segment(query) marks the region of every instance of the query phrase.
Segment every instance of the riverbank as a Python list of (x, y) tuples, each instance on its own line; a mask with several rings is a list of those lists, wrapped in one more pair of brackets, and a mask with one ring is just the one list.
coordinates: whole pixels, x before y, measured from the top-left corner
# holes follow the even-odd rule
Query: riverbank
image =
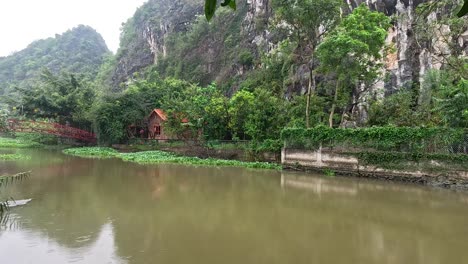
[[(318, 172), (326, 176), (354, 177), (379, 180), (408, 183), (453, 189), (461, 189), (468, 190), (468, 173), (466, 169), (467, 164), (456, 162), (445, 164), (438, 161), (430, 160), (426, 162), (403, 162), (401, 168), (389, 163), (383, 163), (379, 166), (364, 163), (361, 156), (345, 155), (336, 153), (296, 150), (283, 150), (281, 164), (275, 155), (261, 157), (262, 162), (248, 162), (249, 158), (244, 149), (212, 149), (193, 146), (169, 146), (165, 147), (159, 146), (157, 150), (137, 151), (126, 145), (121, 145), (117, 148), (92, 147), (70, 148), (66, 145), (46, 145), (30, 140), (25, 135), (15, 139), (9, 138), (0, 138), (0, 148), (34, 148), (57, 149), (69, 148), (62, 151), (66, 154), (88, 158), (118, 158), (125, 161), (146, 164), (172, 163), (193, 165), (212, 166), (226, 166), (264, 169), (305, 171)], [(16, 156), (7, 156), (2, 160), (15, 160), (27, 158)]]
[(119, 152), (114, 149), (105, 147), (84, 147), (80, 148), (72, 148), (63, 150), (64, 154), (88, 158), (119, 158), (125, 161), (141, 164), (149, 164), (172, 163), (192, 165), (215, 166), (220, 166), (241, 167), (259, 169), (267, 169), (280, 170), (281, 166), (275, 163), (261, 162), (250, 162), (234, 160), (207, 158), (205, 159), (197, 157), (191, 157), (181, 156), (168, 152), (158, 150), (129, 153), (125, 153)]
[(462, 161), (468, 157), (462, 156), (451, 161), (433, 159), (413, 161), (408, 159), (394, 164), (389, 162), (375, 163), (369, 163), (358, 154), (344, 153), (339, 153), (329, 150), (322, 149), (316, 150), (290, 149), (282, 149), (282, 164), (285, 168), (290, 169), (304, 171), (322, 172), (326, 174), (331, 172), (340, 176), (347, 176), (371, 179), (410, 183), (451, 189), (468, 190), (468, 171), (466, 168), (467, 164)]
[(43, 146), (39, 143), (31, 141), (29, 141), (17, 138), (10, 138), (0, 137), (0, 148), (35, 148)]
[(77, 146), (77, 144), (69, 140), (59, 138), (55, 136), (51, 135), (43, 135), (35, 133), (16, 133), (13, 135), (0, 135), (0, 149), (14, 149), (37, 148), (55, 150), (53, 149), (60, 150), (72, 147)]

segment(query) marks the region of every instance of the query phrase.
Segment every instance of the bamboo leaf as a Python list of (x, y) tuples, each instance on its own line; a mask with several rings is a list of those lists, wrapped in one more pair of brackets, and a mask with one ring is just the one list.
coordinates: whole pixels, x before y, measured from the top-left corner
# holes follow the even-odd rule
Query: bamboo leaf
[(221, 2), (221, 6), (225, 7), (228, 6), (232, 9), (235, 10), (236, 10), (237, 6), (236, 5), (236, 1), (234, 0), (225, 0), (222, 4)]
[(462, 17), (466, 15), (468, 12), (468, 0), (465, 0), (464, 3), (463, 7), (461, 9), (457, 15), (458, 17)]
[(231, 0), (229, 4), (229, 8), (230, 7), (234, 10), (238, 9), (237, 8), (236, 1), (235, 0)]
[(205, 3), (205, 16), (208, 21), (210, 21), (214, 15), (214, 14), (216, 10), (217, 0), (206, 0)]

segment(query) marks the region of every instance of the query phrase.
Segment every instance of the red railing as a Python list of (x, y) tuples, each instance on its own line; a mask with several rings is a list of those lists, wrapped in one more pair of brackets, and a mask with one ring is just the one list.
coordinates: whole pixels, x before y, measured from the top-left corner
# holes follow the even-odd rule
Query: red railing
[(92, 143), (96, 142), (96, 138), (95, 134), (87, 131), (72, 127), (56, 123), (42, 122), (35, 121), (29, 120), (23, 120), (9, 119), (8, 122), (9, 129), (16, 132), (29, 132), (54, 135), (60, 137), (71, 138)]

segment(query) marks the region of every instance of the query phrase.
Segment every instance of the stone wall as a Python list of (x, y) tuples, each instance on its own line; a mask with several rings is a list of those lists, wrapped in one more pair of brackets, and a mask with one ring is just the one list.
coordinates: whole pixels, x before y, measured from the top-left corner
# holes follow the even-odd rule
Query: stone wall
[(349, 175), (361, 177), (383, 179), (406, 182), (418, 183), (428, 185), (458, 189), (468, 189), (468, 171), (456, 170), (441, 162), (431, 161), (427, 164), (419, 164), (412, 162), (405, 163), (405, 169), (399, 170), (384, 169), (377, 166), (365, 165), (360, 162), (357, 155), (336, 153), (328, 150), (311, 150), (289, 149), (283, 148), (281, 155), (281, 163), (286, 168), (290, 168), (310, 170), (332, 170), (341, 175)]

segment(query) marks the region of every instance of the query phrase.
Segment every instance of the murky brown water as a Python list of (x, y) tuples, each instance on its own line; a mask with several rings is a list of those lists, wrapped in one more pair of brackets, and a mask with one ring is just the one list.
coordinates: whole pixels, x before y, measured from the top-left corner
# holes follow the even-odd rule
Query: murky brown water
[(317, 177), (298, 173), (250, 170), (239, 168), (214, 168), (171, 165), (143, 166), (116, 160), (95, 160), (70, 157), (54, 152), (35, 150), (17, 150), (34, 156), (30, 161), (0, 162), (0, 174), (30, 170), (34, 172), (30, 179), (10, 187), (7, 194), (17, 199), (33, 199), (28, 205), (12, 208), (9, 222), (0, 229), (0, 263), (136, 263), (199, 263), (203, 264), (314, 263), (399, 263), (468, 263), (468, 194), (422, 187), (353, 179)]

